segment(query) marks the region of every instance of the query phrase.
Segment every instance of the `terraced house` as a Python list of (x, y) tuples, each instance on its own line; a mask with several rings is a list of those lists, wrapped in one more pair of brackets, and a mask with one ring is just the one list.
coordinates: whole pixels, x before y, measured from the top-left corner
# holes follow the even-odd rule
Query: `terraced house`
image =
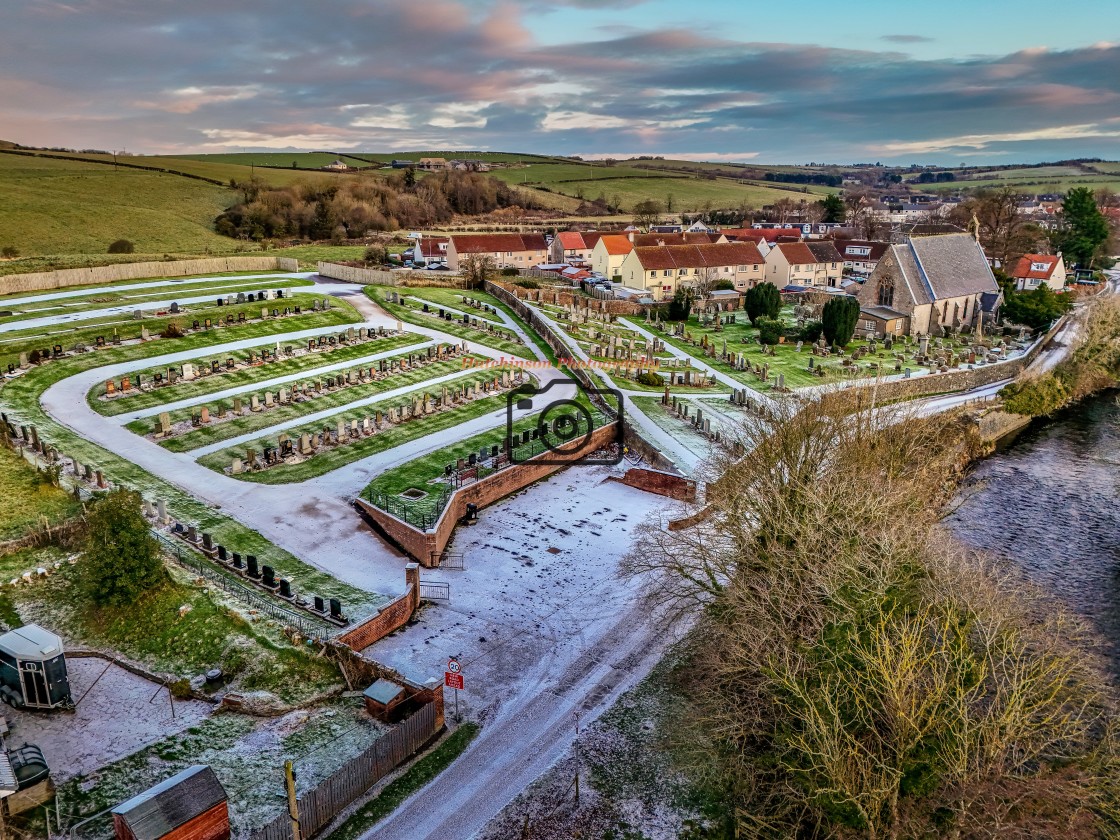
[(750, 242), (733, 243), (711, 243), (691, 245), (659, 245), (634, 247), (622, 262), (619, 273), (626, 287), (643, 290), (655, 300), (671, 299), (679, 286), (695, 286), (703, 282), (729, 281), (737, 291), (745, 291), (765, 279), (765, 261), (757, 246)]
[(779, 288), (786, 286), (805, 286), (838, 287), (842, 278), (843, 259), (832, 242), (822, 241), (778, 243), (766, 255), (766, 280)]
[(449, 237), (446, 253), (448, 270), (455, 271), (461, 269), (461, 260), (470, 255), (491, 258), (496, 267), (529, 268), (548, 261), (548, 245), (542, 233), (498, 233), (496, 234), (456, 234)]

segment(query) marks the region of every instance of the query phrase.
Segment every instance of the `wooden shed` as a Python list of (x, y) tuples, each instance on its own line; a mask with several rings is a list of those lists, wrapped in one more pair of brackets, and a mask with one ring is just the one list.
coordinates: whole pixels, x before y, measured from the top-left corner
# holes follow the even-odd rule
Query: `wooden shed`
[(375, 718), (384, 722), (391, 722), (395, 716), (395, 711), (406, 698), (406, 692), (404, 687), (386, 678), (380, 678), (364, 691), (364, 701), (368, 712)]
[(884, 338), (888, 336), (895, 338), (909, 333), (909, 316), (886, 306), (865, 306), (860, 308), (860, 314), (855, 333), (856, 337), (869, 337)]
[(229, 840), (231, 833), (226, 792), (210, 767), (198, 765), (189, 768), (125, 802), (112, 810), (115, 833), (118, 840), (161, 840), (166, 837), (175, 840)]

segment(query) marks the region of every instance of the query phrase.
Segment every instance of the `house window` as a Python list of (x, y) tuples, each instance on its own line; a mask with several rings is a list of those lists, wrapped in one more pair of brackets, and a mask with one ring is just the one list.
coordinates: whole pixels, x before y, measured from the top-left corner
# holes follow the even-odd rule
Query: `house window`
[(865, 320), (863, 323), (864, 331), (876, 331), (876, 325), (874, 321), (869, 320)]
[(663, 270), (663, 275), (664, 277), (668, 277), (672, 274), (671, 270)]
[(506, 252), (506, 256), (508, 257), (512, 257), (513, 256), (513, 252)]

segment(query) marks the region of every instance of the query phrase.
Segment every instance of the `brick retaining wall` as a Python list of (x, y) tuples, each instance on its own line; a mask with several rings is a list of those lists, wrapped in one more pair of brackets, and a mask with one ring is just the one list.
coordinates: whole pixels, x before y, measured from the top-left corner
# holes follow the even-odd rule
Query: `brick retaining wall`
[(611, 480), (648, 492), (688, 503), (695, 503), (697, 495), (697, 482), (674, 473), (638, 467), (629, 469), (622, 478), (611, 477)]
[(359, 651), (367, 647), (407, 623), (419, 605), (419, 566), (415, 563), (410, 563), (405, 566), (406, 591), (381, 609), (372, 617), (336, 637), (337, 641)]

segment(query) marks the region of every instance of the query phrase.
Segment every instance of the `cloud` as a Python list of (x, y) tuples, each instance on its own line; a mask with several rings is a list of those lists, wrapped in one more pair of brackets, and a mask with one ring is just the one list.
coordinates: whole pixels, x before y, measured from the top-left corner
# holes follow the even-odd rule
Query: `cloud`
[[(883, 160), (961, 160), (960, 155), (1015, 155), (1023, 159), (1108, 156), (1120, 110), (1120, 45), (1100, 41), (1082, 49), (1025, 48), (1003, 55), (917, 59), (898, 48), (930, 39), (904, 32), (882, 36), (883, 50), (775, 41), (736, 40), (714, 22), (696, 28), (662, 25), (661, 9), (632, 1), (605, 7), (587, 0), (553, 4), (483, 0), (330, 0), (320, 5), (194, 0), (190, 3), (142, 3), (129, 0), (69, 0), (65, 3), (12, 4), (0, 33), (0, 137), (32, 144), (175, 152), (214, 148), (491, 149), (571, 155), (606, 148), (653, 154), (714, 159), (777, 162)], [(797, 28), (777, 28), (772, 37), (793, 37)], [(587, 18), (586, 32), (565, 22)]]
[(935, 41), (930, 37), (914, 34), (889, 34), (880, 36), (881, 40), (894, 43), (905, 44), (923, 43)]

